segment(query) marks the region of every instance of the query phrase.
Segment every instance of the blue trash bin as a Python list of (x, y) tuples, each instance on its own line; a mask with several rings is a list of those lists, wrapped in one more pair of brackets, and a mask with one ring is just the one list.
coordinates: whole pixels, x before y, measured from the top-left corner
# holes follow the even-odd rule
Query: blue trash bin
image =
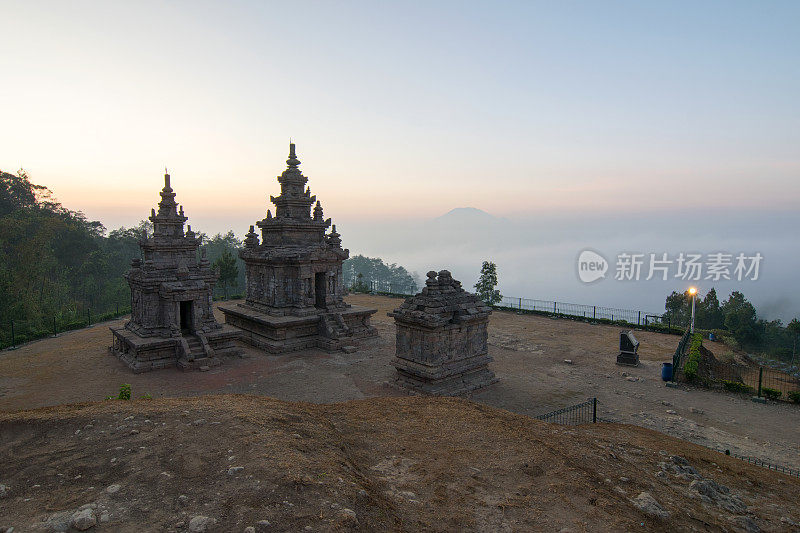
[(673, 376), (673, 364), (670, 362), (662, 363), (662, 367), (661, 376), (663, 381), (671, 381)]

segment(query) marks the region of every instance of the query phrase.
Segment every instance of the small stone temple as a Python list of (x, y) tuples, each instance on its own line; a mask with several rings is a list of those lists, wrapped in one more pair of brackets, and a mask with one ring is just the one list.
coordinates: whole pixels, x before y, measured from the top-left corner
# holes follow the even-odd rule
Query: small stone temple
[(449, 271), (443, 270), (438, 273), (428, 271), (426, 284), (421, 293), (406, 299), (403, 304), (388, 315), (394, 317), (396, 326), (396, 357), (391, 361), (397, 370), (396, 384), (416, 392), (434, 395), (459, 395), (488, 385), (497, 381), (494, 374), (487, 366), (493, 360), (488, 354), (488, 322), (491, 309), (475, 295), (464, 291), (459, 281), (453, 279)]
[(165, 182), (157, 212), (153, 209), (149, 218), (153, 225), (153, 235), (140, 240), (142, 258), (133, 258), (130, 270), (124, 275), (131, 289), (131, 319), (121, 328), (111, 328), (113, 336), (112, 354), (117, 356), (136, 373), (174, 366), (183, 369), (205, 369), (220, 364), (220, 356), (237, 354), (239, 350), (235, 343), (238, 333), (235, 329), (219, 324), (214, 318), (212, 308), (212, 296), (217, 277), (205, 256), (198, 260), (197, 255), (200, 239), (195, 236), (190, 225), (184, 232), (184, 224), (187, 220), (182, 207), (178, 208), (173, 190), (170, 185), (170, 175), (165, 173)]
[(342, 262), (349, 256), (349, 250), (341, 248), (341, 237), (331, 225), (331, 219), (324, 219), (321, 203), (311, 193), (306, 178), (298, 168), (300, 164), (295, 152), (295, 144), (290, 144), (286, 170), (277, 179), (281, 187), (281, 195), (270, 198), (275, 207), (275, 216), (268, 210), (265, 218), (256, 224), (261, 231), (261, 239), (252, 225), (239, 255), (245, 263), (246, 281), (246, 300), (242, 304), (219, 307), (225, 316), (225, 322), (242, 330), (241, 340), (271, 353), (280, 353), (315, 347), (330, 351), (342, 350), (348, 352), (356, 349), (354, 339), (377, 335), (376, 330), (370, 324), (370, 317), (377, 310), (346, 304), (343, 300)]

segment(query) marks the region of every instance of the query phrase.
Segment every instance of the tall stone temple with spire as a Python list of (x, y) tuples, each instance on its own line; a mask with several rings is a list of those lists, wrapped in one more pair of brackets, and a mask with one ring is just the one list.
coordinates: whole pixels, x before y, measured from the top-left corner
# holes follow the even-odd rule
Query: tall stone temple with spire
[(377, 335), (376, 330), (370, 324), (370, 317), (377, 310), (345, 304), (341, 265), (349, 255), (349, 250), (341, 248), (341, 239), (330, 219), (324, 218), (321, 204), (306, 185), (308, 180), (297, 167), (301, 164), (295, 153), (295, 145), (291, 143), (286, 169), (277, 179), (281, 187), (281, 195), (270, 198), (275, 207), (275, 216), (268, 210), (265, 218), (257, 223), (261, 237), (251, 225), (239, 255), (246, 265), (246, 300), (243, 304), (220, 307), (225, 316), (225, 322), (241, 329), (241, 340), (271, 353), (279, 353), (315, 347), (330, 351), (342, 350), (348, 352), (356, 349), (354, 339)]
[(176, 366), (182, 369), (205, 369), (220, 364), (220, 356), (236, 354), (240, 351), (235, 342), (239, 334), (235, 329), (218, 323), (213, 316), (212, 295), (218, 274), (211, 269), (205, 254), (198, 260), (197, 254), (200, 241), (188, 226), (184, 232), (184, 225), (187, 220), (182, 207), (178, 208), (173, 190), (170, 185), (170, 175), (165, 172), (165, 182), (157, 212), (153, 209), (149, 218), (153, 225), (153, 236), (143, 236), (140, 245), (142, 258), (134, 258), (125, 277), (131, 289), (131, 319), (122, 327), (112, 328), (113, 344), (110, 351), (136, 372)]

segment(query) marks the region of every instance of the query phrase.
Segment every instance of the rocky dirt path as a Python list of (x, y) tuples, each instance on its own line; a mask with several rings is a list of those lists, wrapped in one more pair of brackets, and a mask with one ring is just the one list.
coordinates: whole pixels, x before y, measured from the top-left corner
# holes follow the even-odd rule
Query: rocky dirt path
[(65, 531), (70, 529), (123, 532), (282, 531), (468, 531), (491, 532), (532, 531), (789, 531), (800, 526), (799, 481), (637, 426), (606, 424), (572, 427), (556, 426), (466, 400), (446, 398), (378, 398), (333, 404), (289, 403), (263, 397), (241, 395), (103, 402), (0, 415), (0, 529), (14, 526), (14, 531)]

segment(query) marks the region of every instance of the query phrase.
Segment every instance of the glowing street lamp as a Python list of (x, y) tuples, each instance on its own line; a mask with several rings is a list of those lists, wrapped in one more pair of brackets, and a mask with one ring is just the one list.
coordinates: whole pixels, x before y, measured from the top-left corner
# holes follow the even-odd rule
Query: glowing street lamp
[(692, 305), (691, 318), (690, 333), (692, 334), (694, 333), (695, 317), (695, 304), (697, 291), (697, 287), (691, 287), (688, 291), (692, 298)]

